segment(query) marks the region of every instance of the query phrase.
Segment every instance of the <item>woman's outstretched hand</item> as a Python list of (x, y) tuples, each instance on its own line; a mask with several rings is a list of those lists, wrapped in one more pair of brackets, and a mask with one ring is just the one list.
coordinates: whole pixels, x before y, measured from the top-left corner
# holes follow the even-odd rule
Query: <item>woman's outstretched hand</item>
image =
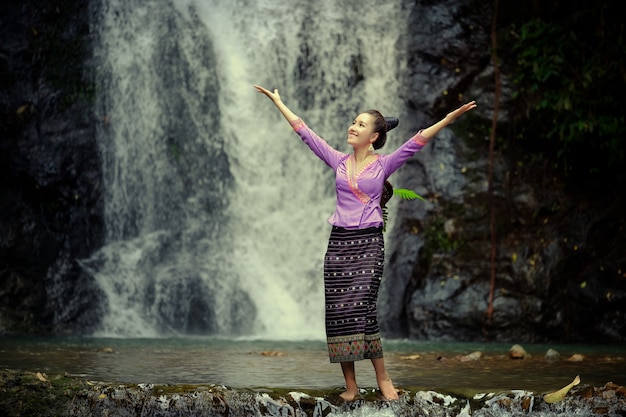
[(472, 101), (465, 104), (453, 111), (447, 114), (445, 118), (448, 122), (451, 122), (473, 108), (477, 107), (476, 101)]
[(276, 90), (275, 88), (273, 92), (258, 85), (254, 85), (254, 88), (259, 92), (265, 95), (269, 98), (275, 103), (281, 100), (280, 96), (277, 89)]
[(270, 98), (274, 104), (279, 110), (283, 115), (287, 121), (291, 123), (293, 121), (297, 120), (298, 116), (293, 113), (282, 101), (277, 89), (275, 88), (273, 92), (258, 85), (254, 85), (254, 87), (258, 92), (263, 94)]
[(453, 111), (447, 114), (445, 118), (434, 124), (426, 129), (422, 130), (421, 135), (425, 138), (429, 140), (436, 136), (439, 131), (454, 121), (454, 120), (470, 110), (474, 109), (477, 105), (475, 101), (472, 101), (465, 104)]

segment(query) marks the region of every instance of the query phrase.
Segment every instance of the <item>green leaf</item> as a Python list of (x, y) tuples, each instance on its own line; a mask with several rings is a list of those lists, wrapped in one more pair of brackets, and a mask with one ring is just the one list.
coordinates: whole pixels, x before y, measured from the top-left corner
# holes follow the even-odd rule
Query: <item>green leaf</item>
[(419, 200), (425, 201), (425, 199), (421, 196), (416, 193), (412, 190), (400, 188), (396, 188), (398, 189), (394, 189), (393, 194), (403, 199), (408, 200), (421, 199)]

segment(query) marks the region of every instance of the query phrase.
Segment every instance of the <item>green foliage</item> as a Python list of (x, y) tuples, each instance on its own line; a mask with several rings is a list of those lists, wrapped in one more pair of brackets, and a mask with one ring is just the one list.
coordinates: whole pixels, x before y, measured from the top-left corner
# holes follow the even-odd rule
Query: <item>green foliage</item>
[(441, 217), (436, 217), (425, 227), (423, 231), (425, 242), (425, 248), (427, 253), (431, 255), (434, 253), (448, 253), (458, 249), (462, 245), (460, 241), (454, 239), (446, 233), (444, 225), (444, 219)]
[(557, 22), (534, 19), (511, 27), (508, 49), (515, 64), (509, 71), (513, 76), (515, 91), (513, 95), (517, 118), (515, 122), (516, 137), (524, 138), (528, 150), (542, 155), (571, 180), (596, 179), (626, 180), (622, 166), (626, 151), (624, 116), (626, 112), (626, 103), (623, 99), (626, 89), (626, 46), (624, 42), (623, 24), (613, 27), (601, 20), (596, 20), (592, 14), (572, 12), (572, 16), (565, 16)]
[(419, 199), (424, 201), (425, 199), (421, 196), (416, 193), (412, 190), (400, 188), (396, 189), (394, 189), (393, 194), (405, 200), (410, 200)]
[[(398, 188), (393, 190), (393, 194), (405, 200), (412, 200), (416, 199), (425, 200), (424, 198), (416, 193), (412, 190), (402, 188)], [(388, 221), (388, 212), (387, 207), (382, 207), (383, 223), (383, 232), (387, 231), (386, 230), (386, 226)]]
[(386, 226), (388, 222), (388, 211), (387, 207), (382, 207), (383, 225), (383, 232), (386, 232)]

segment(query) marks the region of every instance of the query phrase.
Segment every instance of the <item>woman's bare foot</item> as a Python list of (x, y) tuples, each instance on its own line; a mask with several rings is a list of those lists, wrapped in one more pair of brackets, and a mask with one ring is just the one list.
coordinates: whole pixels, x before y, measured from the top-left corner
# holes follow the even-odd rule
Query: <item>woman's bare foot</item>
[(399, 399), (398, 393), (393, 384), (392, 380), (389, 378), (377, 382), (379, 383), (379, 388), (384, 399), (388, 401), (395, 400)]
[(359, 397), (359, 392), (358, 390), (354, 391), (350, 390), (347, 390), (340, 394), (340, 397), (345, 401), (349, 402), (353, 401)]

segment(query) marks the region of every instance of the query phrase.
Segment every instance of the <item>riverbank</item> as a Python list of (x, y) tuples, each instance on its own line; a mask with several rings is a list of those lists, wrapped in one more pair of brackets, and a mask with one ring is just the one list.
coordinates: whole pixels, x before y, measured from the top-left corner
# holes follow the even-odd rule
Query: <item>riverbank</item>
[(626, 415), (626, 388), (610, 382), (601, 387), (597, 387), (581, 384), (572, 388), (562, 401), (547, 404), (542, 394), (525, 391), (477, 394), (433, 392), (400, 387), (400, 400), (395, 402), (382, 401), (375, 390), (362, 390), (362, 399), (347, 404), (339, 398), (340, 389), (291, 391), (287, 389), (234, 389), (214, 384), (192, 385), (121, 384), (116, 382), (92, 381), (81, 375), (50, 375), (25, 371), (5, 369), (0, 372), (0, 414), (8, 417), (27, 416), (140, 416), (144, 417), (189, 416), (220, 416), (239, 417), (262, 416), (414, 416), (418, 415), (439, 416), (543, 416), (609, 416), (622, 417)]

